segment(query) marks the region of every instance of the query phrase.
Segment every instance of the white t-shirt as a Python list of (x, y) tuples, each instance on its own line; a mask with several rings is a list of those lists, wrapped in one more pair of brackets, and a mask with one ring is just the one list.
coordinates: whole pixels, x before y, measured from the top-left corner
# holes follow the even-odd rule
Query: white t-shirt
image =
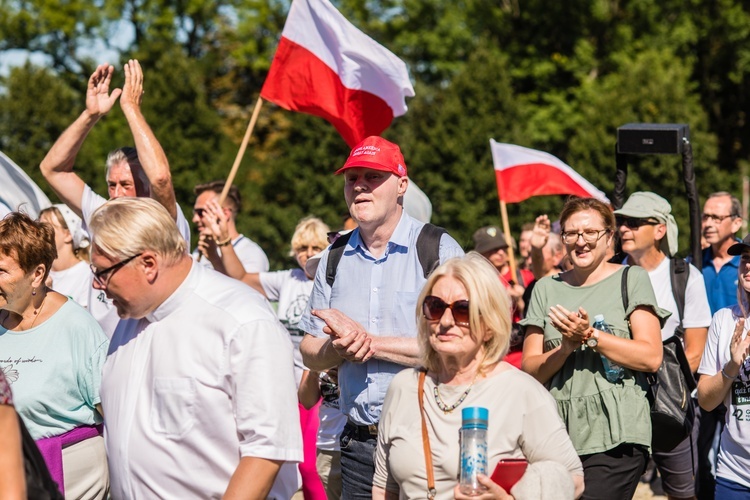
[(16, 332), (0, 327), (0, 368), (11, 385), (15, 407), (24, 420), (25, 425), (34, 439), (57, 436), (82, 425), (90, 425), (101, 422), (101, 417), (94, 408), (100, 401), (101, 370), (107, 351), (108, 342), (100, 327), (88, 313), (72, 300), (68, 300), (50, 318), (28, 330)]
[[(740, 369), (739, 376), (732, 386), (724, 401), (727, 408), (725, 419), (725, 426), (721, 436), (717, 467), (717, 476), (750, 487), (750, 359), (746, 359)], [(742, 315), (740, 308), (736, 306), (720, 309), (714, 316), (708, 331), (707, 341), (698, 371), (702, 375), (712, 376), (719, 372), (730, 359), (729, 345), (734, 332), (736, 322)], [(750, 322), (745, 322), (743, 338), (747, 336)]]
[[(711, 314), (702, 273), (690, 263), (688, 280), (685, 297), (683, 328), (707, 328), (711, 321)], [(649, 276), (657, 301), (658, 306), (673, 313), (665, 322), (662, 332), (662, 341), (670, 338), (679, 324), (679, 317), (675, 300), (672, 291), (670, 272), (670, 258), (664, 258), (657, 268), (648, 272)]]
[(340, 451), (340, 437), (347, 420), (346, 415), (342, 413), (339, 407), (339, 396), (338, 385), (330, 381), (326, 374), (321, 373), (319, 382), (321, 391), (322, 403), (319, 408), (319, 424), (316, 444), (318, 449), (330, 451)]
[[(81, 201), (81, 207), (83, 223), (82, 228), (89, 233), (88, 226), (94, 212), (106, 202), (107, 200), (94, 192), (88, 185), (85, 185)], [(184, 215), (180, 206), (176, 203), (177, 214), (176, 223), (179, 231), (187, 243), (189, 249), (190, 241), (190, 226)]]
[(259, 277), (267, 298), (271, 301), (278, 301), (277, 312), (278, 318), (288, 331), (295, 348), (294, 353), (295, 376), (298, 386), (303, 372), (306, 368), (303, 363), (299, 347), (305, 333), (298, 328), (299, 321), (306, 308), (313, 286), (313, 280), (308, 279), (304, 271), (300, 267), (290, 270), (262, 273)]
[(50, 271), (50, 276), (52, 280), (52, 288), (56, 291), (69, 297), (87, 310), (97, 321), (107, 337), (111, 337), (120, 319), (111, 299), (107, 299), (105, 291), (93, 288), (93, 275), (87, 262), (81, 261), (72, 267), (62, 271)]
[[(236, 239), (233, 240), (232, 245), (237, 256), (244, 268), (246, 273), (260, 273), (268, 271), (270, 266), (268, 259), (265, 253), (257, 243), (243, 235), (239, 235)], [(203, 258), (199, 261), (203, 266), (212, 269), (214, 267), (208, 259)], [(196, 248), (192, 254), (193, 258), (197, 261), (199, 253)], [(221, 255), (221, 247), (217, 248), (219, 255)]]
[(111, 474), (112, 498), (221, 498), (242, 456), (249, 456), (284, 461), (268, 498), (289, 499), (298, 488), (296, 464), (303, 459), (297, 397), (293, 377), (291, 341), (267, 300), (251, 288), (221, 274), (193, 264), (190, 273), (176, 291), (145, 318), (122, 320), (115, 332), (103, 370), (101, 394), (106, 423), (105, 438)]

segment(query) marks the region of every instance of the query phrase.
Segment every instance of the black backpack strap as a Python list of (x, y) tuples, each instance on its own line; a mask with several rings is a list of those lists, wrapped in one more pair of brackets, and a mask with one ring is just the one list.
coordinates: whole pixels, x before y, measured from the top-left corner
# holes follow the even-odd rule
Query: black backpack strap
[(338, 265), (343, 255), (346, 246), (351, 236), (352, 232), (340, 236), (331, 246), (328, 256), (326, 271), (326, 281), (329, 286), (332, 287), (335, 280)]
[(629, 266), (625, 266), (622, 273), (621, 282), (621, 292), (623, 307), (626, 313), (628, 308), (629, 303), (628, 290), (627, 276), (630, 268)]
[(679, 320), (679, 325), (675, 333), (681, 337), (683, 333), (683, 325), (686, 291), (689, 275), (689, 265), (681, 258), (674, 257), (670, 259), (670, 278), (673, 296), (676, 303)]
[(448, 233), (444, 228), (428, 223), (426, 223), (421, 230), (416, 243), (416, 247), (417, 255), (423, 270), (423, 274), (426, 279), (440, 264), (440, 257), (439, 253), (440, 245), (440, 240), (443, 234)]

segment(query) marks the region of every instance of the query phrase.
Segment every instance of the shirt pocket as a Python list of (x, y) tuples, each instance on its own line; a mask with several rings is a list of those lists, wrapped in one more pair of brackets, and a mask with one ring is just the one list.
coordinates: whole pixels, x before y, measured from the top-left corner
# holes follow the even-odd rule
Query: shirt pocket
[(394, 314), (392, 328), (393, 336), (400, 337), (416, 337), (416, 305), (420, 292), (397, 292), (395, 298), (396, 302), (394, 305)]
[(153, 405), (151, 415), (153, 429), (158, 433), (173, 438), (180, 438), (193, 427), (195, 420), (196, 383), (194, 378), (182, 377), (177, 378), (158, 377), (154, 378), (153, 396)]

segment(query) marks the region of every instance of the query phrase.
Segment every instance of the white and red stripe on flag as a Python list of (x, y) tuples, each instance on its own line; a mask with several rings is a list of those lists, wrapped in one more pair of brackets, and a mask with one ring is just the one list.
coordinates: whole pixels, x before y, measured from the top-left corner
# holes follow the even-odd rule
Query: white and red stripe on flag
[(347, 143), (352, 147), (368, 136), (381, 134), (390, 124), (394, 117), (403, 115), (406, 111), (405, 97), (413, 97), (414, 93), (405, 63), (392, 53), (351, 24), (328, 0), (293, 0), (278, 48), (260, 96), (287, 109), (320, 116), (332, 123)]
[(490, 143), (499, 195), (500, 199), (508, 203), (517, 203), (534, 196), (562, 194), (567, 194), (585, 197), (593, 197), (609, 203), (605, 194), (580, 175), (572, 168), (554, 156), (548, 153), (511, 144), (499, 143), (490, 138)]

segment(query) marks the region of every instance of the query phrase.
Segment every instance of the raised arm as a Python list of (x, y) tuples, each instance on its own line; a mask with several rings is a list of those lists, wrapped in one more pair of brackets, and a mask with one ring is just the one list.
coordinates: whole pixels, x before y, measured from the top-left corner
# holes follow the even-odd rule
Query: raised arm
[(698, 382), (697, 393), (698, 401), (701, 408), (707, 411), (712, 411), (724, 400), (738, 376), (741, 366), (750, 353), (750, 335), (741, 338), (744, 330), (745, 318), (740, 318), (736, 323), (729, 346), (730, 354), (730, 359), (718, 372), (711, 376), (702, 374)]
[(536, 280), (538, 280), (545, 276), (549, 270), (545, 268), (543, 249), (547, 243), (551, 229), (551, 224), (547, 215), (539, 215), (536, 219), (530, 242), (531, 247), (530, 252), (532, 263), (532, 271)]
[(109, 94), (109, 87), (114, 69), (112, 65), (103, 64), (98, 66), (89, 79), (86, 94), (86, 108), (82, 113), (63, 133), (54, 144), (40, 164), (40, 169), (44, 177), (61, 200), (78, 215), (82, 217), (81, 204), (85, 183), (73, 170), (77, 155), (85, 139), (98, 120), (109, 112), (117, 99), (122, 93), (122, 89), (115, 89)]
[(151, 197), (164, 206), (173, 218), (177, 218), (176, 200), (168, 161), (164, 151), (144, 117), (141, 110), (142, 97), (145, 92), (143, 88), (143, 73), (138, 60), (130, 60), (124, 65), (125, 81), (120, 100), (120, 104), (129, 126), (132, 134), (140, 163), (151, 185)]

